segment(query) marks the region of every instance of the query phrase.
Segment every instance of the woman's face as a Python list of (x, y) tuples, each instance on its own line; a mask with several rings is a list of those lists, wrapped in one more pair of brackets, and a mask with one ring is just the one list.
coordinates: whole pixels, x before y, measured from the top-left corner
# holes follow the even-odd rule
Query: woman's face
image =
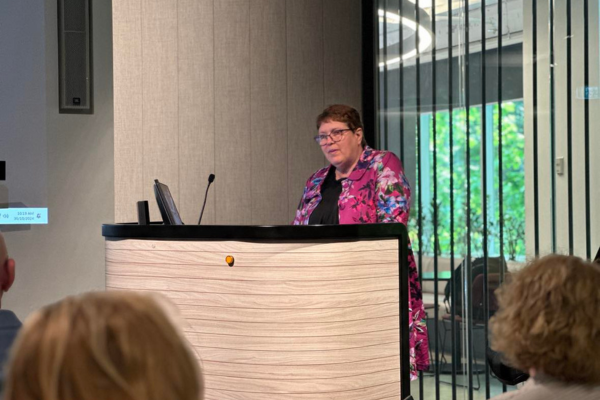
[(335, 121), (326, 121), (321, 124), (319, 128), (319, 135), (328, 135), (333, 131), (338, 131), (343, 130), (339, 141), (335, 142), (330, 137), (320, 145), (325, 156), (330, 163), (335, 166), (337, 170), (343, 173), (349, 173), (359, 159), (363, 149), (361, 144), (363, 132), (359, 127), (354, 133), (349, 129), (346, 123)]

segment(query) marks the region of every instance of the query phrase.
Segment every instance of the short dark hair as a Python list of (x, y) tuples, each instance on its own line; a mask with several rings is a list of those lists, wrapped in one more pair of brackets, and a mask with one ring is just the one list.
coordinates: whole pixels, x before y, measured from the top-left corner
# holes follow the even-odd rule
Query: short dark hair
[[(363, 129), (363, 127), (359, 112), (354, 108), (350, 106), (341, 104), (336, 104), (328, 106), (317, 118), (316, 121), (317, 129), (319, 129), (322, 123), (330, 121), (342, 122), (347, 124), (348, 128), (355, 132), (358, 128)], [(367, 144), (363, 131), (361, 146), (365, 147)]]

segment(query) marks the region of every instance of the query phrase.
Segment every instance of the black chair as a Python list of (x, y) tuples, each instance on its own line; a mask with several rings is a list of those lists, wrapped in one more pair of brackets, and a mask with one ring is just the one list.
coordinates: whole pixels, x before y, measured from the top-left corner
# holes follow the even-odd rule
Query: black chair
[[(488, 276), (487, 294), (488, 302), (488, 316), (485, 312), (484, 303), (485, 296), (484, 289), (484, 271), (486, 264), (484, 259), (480, 258), (473, 261), (471, 269), (473, 275), (471, 299), (471, 304), (473, 312), (471, 323), (474, 329), (479, 329), (483, 330), (487, 321), (498, 309), (498, 304), (495, 291), (499, 286), (502, 274), (508, 274), (505, 261), (502, 257), (487, 258)], [(446, 314), (441, 317), (443, 333), (441, 346), (444, 350), (448, 335), (452, 332), (452, 323), (458, 332), (464, 325), (464, 320), (466, 309), (462, 303), (462, 279), (462, 269), (465, 262), (463, 261), (455, 271), (454, 276), (455, 285), (451, 280), (446, 286), (444, 303), (446, 307)], [(478, 354), (474, 351), (473, 357), (475, 367), (473, 373), (477, 374), (477, 386), (473, 388), (478, 390), (481, 385), (479, 374), (483, 371), (478, 366)], [(456, 343), (454, 347), (453, 362), (455, 363), (461, 358), (460, 343)], [(443, 353), (440, 365), (441, 371), (447, 373), (451, 372), (447, 367), (449, 363)], [(483, 362), (485, 355), (481, 353), (479, 359)], [(452, 307), (454, 308), (455, 317), (452, 321)], [(464, 374), (462, 370), (458, 367), (457, 374)]]

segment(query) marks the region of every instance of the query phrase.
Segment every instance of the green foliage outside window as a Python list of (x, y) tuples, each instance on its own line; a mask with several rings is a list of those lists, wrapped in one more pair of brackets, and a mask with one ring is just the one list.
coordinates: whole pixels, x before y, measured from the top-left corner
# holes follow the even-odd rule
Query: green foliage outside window
[[(422, 188), (422, 207), (422, 241), (418, 241), (418, 192), (418, 181), (413, 194), (409, 230), (414, 249), (418, 251), (421, 247), (424, 254), (433, 255), (435, 247), (434, 234), (434, 211), (437, 207), (438, 256), (451, 256), (450, 206), (454, 205), (454, 253), (456, 257), (467, 255), (467, 224), (466, 115), (465, 109), (455, 109), (453, 113), (453, 144), (450, 150), (449, 111), (436, 112), (436, 130), (435, 143), (437, 166), (437, 204), (433, 202), (434, 185), (433, 160), (434, 155), (433, 114), (424, 116), (429, 127), (429, 139), (425, 131), (421, 145), (428, 147), (428, 162), (421, 162), (423, 181), (429, 186)], [(471, 252), (473, 256), (481, 256), (483, 252), (483, 192), (488, 202), (487, 218), (488, 256), (500, 255), (499, 176), (498, 150), (499, 146), (498, 127), (498, 104), (486, 108), (489, 121), (486, 131), (488, 151), (487, 167), (488, 173), (487, 191), (482, 189), (482, 162), (481, 107), (471, 107), (469, 112), (470, 200)], [(502, 103), (502, 191), (504, 232), (503, 237), (504, 255), (509, 260), (523, 259), (525, 255), (525, 198), (524, 165), (524, 113), (523, 100)], [(450, 197), (450, 152), (453, 156), (453, 203)]]

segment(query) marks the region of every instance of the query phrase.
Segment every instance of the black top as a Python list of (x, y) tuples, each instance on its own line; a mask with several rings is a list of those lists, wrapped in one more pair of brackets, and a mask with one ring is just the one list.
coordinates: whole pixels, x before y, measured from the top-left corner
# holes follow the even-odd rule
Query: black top
[(338, 203), (342, 188), (342, 182), (345, 178), (336, 181), (335, 172), (335, 168), (331, 167), (321, 187), (321, 194), (322, 198), (320, 202), (309, 217), (309, 225), (339, 225), (339, 210)]
[(4, 370), (5, 364), (8, 358), (9, 351), (19, 330), (21, 327), (21, 323), (17, 317), (12, 311), (6, 310), (0, 310), (0, 386), (4, 385)]

